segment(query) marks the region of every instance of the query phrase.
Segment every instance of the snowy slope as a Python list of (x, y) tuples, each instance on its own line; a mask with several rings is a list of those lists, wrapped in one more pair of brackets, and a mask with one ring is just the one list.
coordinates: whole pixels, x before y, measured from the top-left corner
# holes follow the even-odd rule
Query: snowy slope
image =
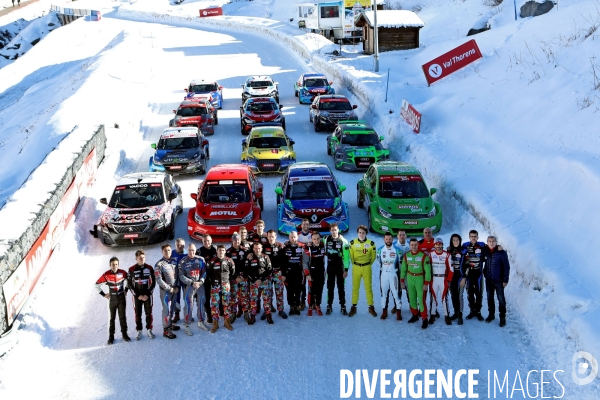
[[(396, 345), (420, 329), (402, 324), (396, 329), (365, 314), (364, 292), (355, 321), (335, 316), (311, 322), (307, 317), (251, 327), (236, 323), (232, 334), (200, 335), (171, 342), (159, 341), (104, 348), (105, 304), (88, 285), (106, 268), (108, 254), (118, 254), (129, 265), (133, 260), (129, 250), (108, 251), (92, 241), (87, 231), (101, 210), (92, 197), (83, 204), (75, 224), (66, 233), (32, 305), (18, 346), (0, 362), (3, 395), (18, 393), (24, 370), (46, 376), (37, 387), (29, 390), (26, 397), (114, 397), (119, 393), (127, 398), (189, 396), (189, 391), (157, 381), (135, 393), (129, 386), (143, 375), (114, 378), (112, 358), (125, 355), (125, 369), (137, 370), (140, 361), (154, 371), (174, 367), (199, 397), (262, 397), (331, 398), (339, 396), (339, 368), (474, 368), (504, 370), (563, 369), (568, 380), (573, 351), (584, 350), (600, 356), (597, 287), (600, 280), (585, 251), (598, 219), (591, 200), (598, 197), (598, 114), (593, 103), (598, 92), (592, 89), (595, 42), (587, 33), (594, 20), (594, 2), (561, 2), (561, 8), (545, 16), (513, 22), (510, 6), (496, 12), (491, 30), (475, 37), (485, 57), (478, 63), (428, 88), (419, 66), (460, 43), (479, 15), (489, 10), (478, 2), (426, 2), (418, 14), (425, 22), (421, 49), (381, 54), (380, 73), (372, 72), (372, 58), (360, 55), (360, 46), (344, 46), (344, 58), (315, 58), (306, 66), (274, 44), (242, 32), (241, 22), (272, 29), (276, 35), (296, 36), (304, 55), (331, 51), (332, 46), (321, 48), (321, 40), (294, 27), (286, 1), (259, 1), (226, 5), (224, 20), (230, 32), (198, 31), (180, 27), (198, 24), (195, 20), (154, 16), (164, 26), (105, 19), (99, 34), (91, 24), (75, 23), (67, 35), (89, 38), (123, 30), (122, 41), (106, 51), (99, 37), (95, 52), (73, 44), (73, 61), (99, 53), (96, 80), (86, 80), (88, 91), (75, 87), (72, 103), (53, 119), (66, 126), (72, 122), (73, 110), (83, 113), (82, 100), (97, 97), (104, 107), (119, 99), (128, 101), (86, 118), (92, 122), (127, 121), (127, 132), (109, 131), (109, 154), (95, 188), (96, 199), (109, 193), (116, 175), (146, 168), (150, 144), (165, 125), (170, 111), (182, 97), (180, 89), (199, 74), (197, 66), (210, 64), (211, 75), (226, 83), (226, 105), (220, 115), (220, 129), (210, 143), (217, 151), (214, 162), (235, 162), (239, 140), (237, 110), (242, 77), (256, 72), (274, 74), (287, 91), (283, 97), (290, 133), (301, 146), (302, 157), (326, 160), (323, 143), (315, 154), (314, 135), (306, 118), (306, 107), (298, 107), (290, 86), (302, 70), (324, 70), (363, 100), (360, 110), (388, 140), (398, 159), (415, 162), (429, 178), (429, 185), (440, 188), (445, 214), (444, 237), (476, 227), (484, 239), (489, 232), (497, 235), (512, 257), (513, 272), (508, 290), (509, 326), (501, 332), (494, 326), (468, 322), (462, 329), (436, 325), (423, 334), (424, 343), (451, 343), (448, 350), (439, 351)], [(186, 16), (216, 2), (186, 2), (176, 8), (157, 1), (122, 6), (119, 15), (148, 19), (140, 10)], [(422, 135), (415, 135), (397, 119), (402, 98), (408, 99), (423, 115)], [(580, 388), (564, 380), (568, 398), (597, 398), (598, 384)], [(355, 207), (352, 189), (356, 174), (340, 174), (348, 188), (354, 228), (367, 217)], [(60, 368), (48, 374), (43, 363), (32, 368), (27, 361), (33, 354)], [(198, 376), (195, 365), (216, 349), (222, 361), (209, 360)], [(274, 226), (274, 200), (267, 195), (267, 227)], [(34, 52), (51, 44), (40, 44), (16, 64), (27, 71), (26, 57), (40, 61)], [(119, 83), (107, 91), (105, 78), (119, 71)], [(384, 104), (386, 69), (391, 68), (389, 102)], [(58, 290), (64, 277), (75, 277), (73, 290)], [(186, 195), (198, 184), (196, 179), (183, 179)], [(134, 81), (145, 87), (139, 92), (121, 84)], [(57, 85), (42, 87), (63, 96), (66, 92)], [(15, 69), (7, 82), (20, 90)], [(214, 365), (241, 366), (234, 374)], [(185, 220), (178, 220), (178, 234), (185, 236)], [(151, 262), (160, 256), (155, 247), (148, 251)], [(266, 178), (267, 194), (277, 178)], [(58, 375), (63, 367), (77, 378)], [(58, 313), (70, 301), (79, 305)], [(52, 103), (44, 97), (39, 107)], [(224, 373), (234, 381), (222, 381)], [(157, 301), (154, 316), (161, 311)]]

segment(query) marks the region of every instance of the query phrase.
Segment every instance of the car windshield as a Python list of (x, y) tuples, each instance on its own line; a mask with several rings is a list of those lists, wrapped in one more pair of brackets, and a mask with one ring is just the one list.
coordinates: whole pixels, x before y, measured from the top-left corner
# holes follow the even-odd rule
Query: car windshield
[(290, 200), (326, 199), (331, 198), (338, 197), (338, 193), (332, 180), (317, 180), (315, 181), (309, 181), (289, 182), (287, 189), (286, 198)]
[(319, 105), (319, 109), (322, 110), (328, 111), (332, 110), (339, 111), (345, 111), (352, 110), (351, 104), (347, 101), (322, 101)]
[(157, 149), (166, 150), (182, 149), (197, 148), (199, 147), (199, 141), (197, 137), (182, 137), (178, 138), (161, 138), (158, 143)]
[(163, 192), (162, 185), (159, 183), (145, 184), (147, 183), (141, 183), (139, 184), (117, 186), (112, 196), (108, 205), (112, 208), (141, 208), (161, 205), (165, 202)]
[(217, 91), (218, 89), (216, 84), (214, 83), (210, 83), (212, 84), (202, 84), (190, 86), (189, 91), (190, 92), (198, 93), (203, 92), (210, 92)]
[(413, 177), (400, 176), (396, 177), (381, 177), (387, 180), (380, 180), (378, 196), (384, 198), (424, 198), (429, 197), (429, 193), (423, 181), (418, 177)]
[(249, 147), (260, 148), (275, 148), (284, 147), (288, 145), (284, 137), (257, 137), (250, 140)]
[(196, 116), (207, 115), (208, 113), (206, 107), (202, 107), (198, 106), (199, 107), (187, 107), (179, 108), (176, 115), (185, 117)]
[(379, 139), (376, 133), (372, 133), (368, 134), (348, 134), (342, 135), (342, 139), (341, 143), (350, 145), (355, 146), (371, 146), (375, 145), (379, 143)]
[(246, 110), (252, 112), (269, 112), (277, 109), (276, 104), (272, 102), (253, 102), (249, 104), (248, 105), (246, 109)]
[(201, 202), (210, 203), (242, 203), (250, 201), (250, 195), (247, 182), (245, 181), (230, 181), (207, 181), (204, 185), (202, 193), (200, 197)]
[(306, 79), (305, 82), (305, 86), (308, 87), (319, 87), (328, 86), (328, 83), (326, 79), (320, 78), (313, 78), (309, 79)]
[(247, 83), (247, 86), (253, 88), (258, 88), (269, 87), (273, 85), (271, 81), (251, 81)]

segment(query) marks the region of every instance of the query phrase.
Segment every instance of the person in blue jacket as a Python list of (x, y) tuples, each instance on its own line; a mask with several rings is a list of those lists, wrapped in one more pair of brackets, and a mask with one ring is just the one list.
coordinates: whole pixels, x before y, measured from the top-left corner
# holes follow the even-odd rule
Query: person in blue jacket
[(504, 292), (504, 288), (508, 285), (510, 272), (510, 267), (507, 252), (501, 246), (497, 245), (497, 239), (493, 236), (488, 236), (487, 240), (487, 244), (483, 250), (482, 257), (483, 273), (486, 280), (486, 288), (489, 316), (484, 320), (488, 323), (495, 319), (495, 306), (494, 291), (498, 299), (499, 306), (500, 328), (506, 325), (505, 315), (506, 317), (506, 302)]

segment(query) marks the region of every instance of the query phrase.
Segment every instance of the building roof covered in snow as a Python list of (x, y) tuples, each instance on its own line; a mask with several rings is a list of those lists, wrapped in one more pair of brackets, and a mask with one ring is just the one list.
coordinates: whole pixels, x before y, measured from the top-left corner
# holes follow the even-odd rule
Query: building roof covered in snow
[[(415, 27), (419, 28), (424, 27), (424, 23), (414, 12), (406, 10), (379, 10), (377, 13), (377, 26), (381, 28), (392, 28)], [(366, 11), (361, 14), (357, 20), (356, 26), (362, 26), (365, 22), (370, 26), (374, 26), (374, 11)]]

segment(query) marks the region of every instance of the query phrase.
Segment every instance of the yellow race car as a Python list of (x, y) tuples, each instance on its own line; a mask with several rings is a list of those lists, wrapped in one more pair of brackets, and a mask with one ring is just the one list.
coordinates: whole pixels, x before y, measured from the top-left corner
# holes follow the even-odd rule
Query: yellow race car
[(287, 136), (283, 127), (279, 125), (269, 124), (255, 124), (247, 138), (242, 141), (241, 163), (248, 166), (256, 173), (283, 173), (292, 164), (296, 162), (296, 154), (293, 148), (295, 142)]

